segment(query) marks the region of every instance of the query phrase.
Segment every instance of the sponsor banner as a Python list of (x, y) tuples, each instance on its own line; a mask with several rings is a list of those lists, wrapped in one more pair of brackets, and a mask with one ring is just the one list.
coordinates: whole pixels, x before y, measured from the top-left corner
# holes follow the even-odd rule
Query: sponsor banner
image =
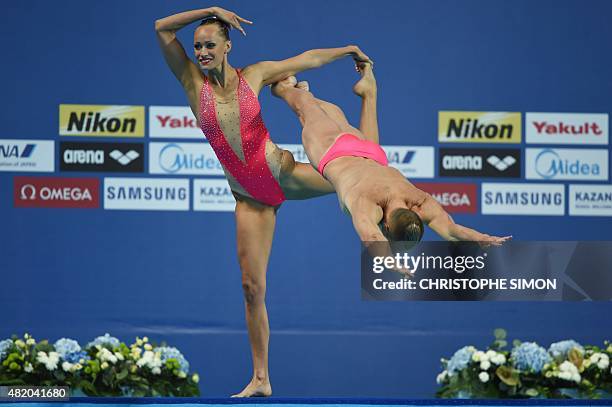
[(104, 209), (117, 210), (115, 209), (132, 210), (170, 210), (185, 211), (189, 210), (190, 185), (188, 179), (135, 178), (104, 178)]
[(300, 162), (310, 164), (309, 160), (304, 149), (303, 145), (299, 144), (278, 144), (279, 148), (290, 151), (293, 155), (296, 162)]
[(569, 214), (577, 216), (612, 216), (612, 185), (569, 185)]
[(608, 114), (557, 113), (526, 113), (525, 119), (526, 143), (545, 144), (607, 145), (608, 143)]
[(144, 172), (144, 145), (141, 143), (105, 143), (83, 142), (60, 142), (60, 156), (59, 158), (61, 171), (83, 171), (106, 172), (129, 172), (140, 173)]
[(602, 181), (608, 180), (608, 150), (602, 149), (577, 149), (555, 148), (527, 148), (525, 162), (526, 166), (525, 175), (527, 179), (564, 180), (579, 180)]
[(144, 129), (145, 123), (144, 110), (144, 106), (97, 105), (88, 105), (60, 104), (59, 113), (59, 134), (63, 136), (99, 136), (122, 137), (144, 137)]
[(199, 127), (196, 119), (189, 106), (149, 106), (149, 137), (154, 138), (187, 139), (195, 139), (202, 140), (205, 138), (202, 131)]
[(521, 174), (521, 164), (520, 166), (521, 153), (520, 149), (458, 149), (440, 148), (439, 159), (439, 175), (445, 177), (489, 177), (512, 178), (520, 178)]
[(478, 209), (478, 204), (477, 185), (466, 183), (415, 183), (416, 187), (430, 194), (444, 207), (447, 212), (454, 213), (477, 213)]
[(387, 156), (390, 166), (399, 170), (407, 178), (434, 178), (434, 148), (422, 146), (382, 146)]
[(223, 169), (210, 144), (202, 142), (196, 143), (173, 143), (151, 142), (149, 145), (149, 173), (154, 174), (198, 175), (224, 175)]
[(21, 172), (54, 172), (55, 168), (54, 162), (55, 148), (54, 141), (40, 140), (14, 139), (0, 139), (0, 171)]
[(476, 112), (454, 111), (440, 111), (438, 116), (439, 120), (438, 129), (438, 141), (444, 143), (520, 143), (522, 138), (521, 135), (521, 114), (518, 112)]
[(482, 183), (481, 190), (481, 203), (482, 213), (486, 215), (565, 215), (565, 192), (564, 185), (556, 184), (500, 183)]
[(194, 194), (193, 195), (193, 209), (196, 211), (221, 211), (234, 212), (235, 208), (236, 202), (228, 183), (226, 179), (195, 179), (193, 185)]
[(99, 208), (99, 179), (95, 178), (70, 178), (48, 177), (21, 177), (19, 176), (14, 178), (14, 207), (39, 207), (62, 208)]

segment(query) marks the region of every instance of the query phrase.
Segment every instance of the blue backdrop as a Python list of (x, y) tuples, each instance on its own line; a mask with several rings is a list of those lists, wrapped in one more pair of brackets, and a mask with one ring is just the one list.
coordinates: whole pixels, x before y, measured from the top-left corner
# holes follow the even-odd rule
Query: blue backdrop
[[(245, 39), (233, 32), (232, 64), (241, 67), (260, 60), (287, 58), (308, 49), (358, 44), (376, 63), (382, 143), (390, 145), (437, 145), (438, 110), (611, 113), (612, 109), (612, 59), (610, 51), (612, 2), (604, 1), (338, 1), (274, 2), (228, 2), (219, 5), (255, 22)], [(180, 348), (201, 376), (203, 396), (223, 396), (240, 390), (250, 377), (250, 355), (244, 321), (240, 274), (236, 259), (234, 214), (213, 212), (145, 212), (13, 207), (13, 175), (32, 175), (0, 172), (0, 338), (29, 331), (37, 338), (71, 337), (83, 341), (106, 332), (127, 341), (140, 334), (168, 342)], [(610, 336), (610, 303), (376, 303), (360, 301), (359, 243), (348, 218), (340, 213), (335, 195), (314, 200), (288, 203), (281, 208), (268, 273), (268, 308), (271, 326), (270, 369), (275, 396), (307, 396), (432, 397), (440, 360), (464, 345), (486, 346), (495, 327), (507, 327), (511, 337), (548, 343), (567, 338), (598, 344)], [(0, 67), (3, 94), (0, 139), (58, 139), (58, 105), (63, 103), (123, 105), (187, 105), (183, 92), (162, 59), (152, 27), (156, 19), (180, 11), (209, 6), (200, 2), (117, 1), (29, 1), (5, 3), (0, 33), (3, 61)], [(455, 220), (493, 234), (512, 234), (518, 240), (608, 240), (612, 218), (456, 215)], [(350, 58), (302, 75), (320, 97), (340, 104), (352, 122), (358, 121), (359, 101), (350, 91), (355, 79)], [(265, 89), (261, 96), (264, 118), (275, 142), (299, 143), (300, 125), (288, 108)], [(193, 27), (181, 31), (180, 38), (189, 51)]]

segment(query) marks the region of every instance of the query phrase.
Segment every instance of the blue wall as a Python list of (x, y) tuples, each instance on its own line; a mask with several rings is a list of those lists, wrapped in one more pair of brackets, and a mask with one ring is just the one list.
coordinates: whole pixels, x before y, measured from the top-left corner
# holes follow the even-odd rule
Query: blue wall
[[(232, 64), (240, 67), (259, 60), (286, 58), (308, 49), (358, 44), (376, 63), (382, 143), (392, 145), (437, 145), (438, 110), (612, 113), (611, 3), (606, 1), (381, 1), (304, 1), (229, 2), (220, 5), (254, 21), (245, 39), (233, 32)], [(234, 222), (232, 213), (196, 212), (150, 212), (13, 208), (13, 173), (0, 173), (0, 337), (29, 332), (38, 338), (72, 337), (84, 341), (106, 331), (127, 341), (140, 334), (178, 346), (201, 375), (203, 396), (223, 396), (240, 390), (250, 376), (250, 356), (244, 323), (240, 275), (236, 259)], [(270, 368), (275, 396), (431, 397), (440, 360), (464, 344), (487, 345), (493, 328), (505, 326), (513, 337), (548, 342), (568, 338), (598, 344), (610, 336), (610, 303), (373, 303), (360, 301), (359, 243), (348, 218), (339, 212), (335, 195), (304, 202), (289, 202), (280, 209), (268, 277), (268, 307), (272, 330)], [(200, 2), (125, 1), (114, 0), (101, 2), (65, 1), (25, 1), (3, 6), (1, 79), (3, 92), (0, 138), (58, 139), (58, 107), (59, 103), (126, 105), (186, 105), (185, 96), (163, 61), (153, 32), (153, 20), (179, 11), (206, 6)], [(612, 218), (456, 215), (455, 220), (493, 234), (512, 234), (518, 240), (608, 240)], [(355, 78), (349, 58), (304, 75), (317, 95), (340, 104), (354, 123), (358, 120), (359, 102), (350, 90)], [(275, 142), (299, 143), (300, 125), (287, 107), (264, 90), (261, 97), (265, 120)], [(191, 27), (179, 35), (189, 49)]]

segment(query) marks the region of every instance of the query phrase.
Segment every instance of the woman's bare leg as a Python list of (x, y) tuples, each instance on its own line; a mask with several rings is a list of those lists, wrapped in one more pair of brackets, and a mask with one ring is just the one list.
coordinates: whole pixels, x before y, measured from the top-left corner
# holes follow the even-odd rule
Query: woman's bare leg
[(266, 272), (275, 228), (276, 216), (274, 208), (245, 201), (237, 200), (235, 213), (237, 230), (237, 247), (239, 263), (242, 273), (242, 283), (245, 302), (246, 320), (251, 348), (253, 365), (253, 375), (251, 380), (244, 389), (234, 397), (270, 396), (272, 392), (269, 376), (268, 365), (269, 325), (267, 311), (265, 303), (266, 283)]

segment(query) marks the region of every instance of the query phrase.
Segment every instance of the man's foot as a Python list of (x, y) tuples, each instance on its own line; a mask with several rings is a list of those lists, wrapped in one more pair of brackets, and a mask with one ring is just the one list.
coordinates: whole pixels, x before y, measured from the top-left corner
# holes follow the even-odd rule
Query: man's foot
[(253, 378), (251, 382), (239, 393), (231, 396), (233, 398), (256, 397), (268, 397), (272, 395), (272, 391), (271, 386), (269, 380), (261, 381), (255, 378)]
[(273, 95), (277, 97), (282, 98), (284, 93), (289, 89), (295, 88), (297, 84), (297, 80), (295, 76), (290, 76), (285, 79), (278, 82), (272, 85), (271, 90)]
[(295, 87), (297, 88), (308, 92), (309, 90), (309, 83), (306, 81), (301, 81), (297, 83)]
[(354, 85), (353, 89), (354, 93), (363, 98), (367, 95), (376, 92), (376, 80), (373, 73), (372, 64), (365, 62), (357, 62), (357, 69), (361, 76), (361, 79)]

